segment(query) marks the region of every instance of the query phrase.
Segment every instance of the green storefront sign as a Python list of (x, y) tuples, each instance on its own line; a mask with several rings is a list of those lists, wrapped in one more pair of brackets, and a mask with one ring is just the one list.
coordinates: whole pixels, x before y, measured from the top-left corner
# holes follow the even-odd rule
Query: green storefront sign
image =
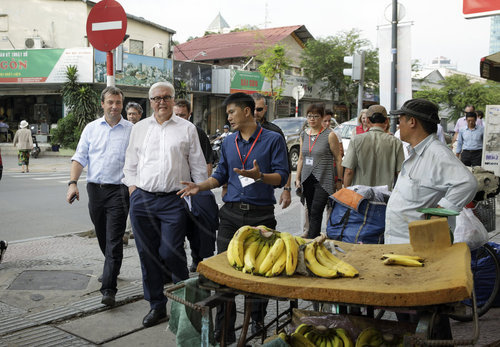
[(230, 75), (231, 79), (230, 89), (230, 93), (241, 92), (250, 94), (262, 91), (262, 87), (265, 79), (259, 72), (247, 71), (236, 70), (232, 70)]

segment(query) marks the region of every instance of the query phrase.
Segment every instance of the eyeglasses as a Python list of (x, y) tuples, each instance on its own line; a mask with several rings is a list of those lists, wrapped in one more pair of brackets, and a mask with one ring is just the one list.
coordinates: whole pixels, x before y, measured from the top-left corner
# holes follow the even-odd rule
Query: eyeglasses
[(156, 103), (160, 103), (162, 101), (167, 102), (173, 99), (174, 98), (170, 95), (166, 95), (162, 97), (160, 96), (158, 96), (150, 98), (150, 100), (155, 102)]
[(309, 119), (318, 119), (322, 117), (318, 114), (308, 114), (307, 117)]
[(256, 110), (254, 111), (261, 112), (265, 109), (263, 107), (259, 107), (254, 109)]

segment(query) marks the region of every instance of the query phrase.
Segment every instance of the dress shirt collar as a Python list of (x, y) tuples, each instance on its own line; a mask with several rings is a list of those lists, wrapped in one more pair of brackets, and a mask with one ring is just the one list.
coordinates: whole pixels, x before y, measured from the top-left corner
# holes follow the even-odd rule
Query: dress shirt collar
[(420, 156), (422, 155), (425, 150), (430, 144), (434, 139), (435, 141), (434, 133), (429, 135), (423, 140), (413, 148), (416, 154)]
[(244, 140), (239, 131), (238, 130), (237, 137), (240, 141), (241, 141), (245, 143), (249, 143), (253, 141), (257, 136), (261, 128), (260, 122), (259, 124), (257, 121), (257, 127), (253, 134), (252, 134), (248, 140), (249, 141)]
[(377, 126), (373, 126), (368, 130), (371, 131), (385, 132), (381, 127)]
[[(122, 117), (121, 117), (119, 121), (115, 126), (119, 125), (121, 126), (125, 126), (126, 122), (129, 122)], [(104, 123), (110, 127), (112, 126), (106, 121), (105, 116), (101, 116), (103, 117), (99, 118), (100, 124), (104, 124)]]

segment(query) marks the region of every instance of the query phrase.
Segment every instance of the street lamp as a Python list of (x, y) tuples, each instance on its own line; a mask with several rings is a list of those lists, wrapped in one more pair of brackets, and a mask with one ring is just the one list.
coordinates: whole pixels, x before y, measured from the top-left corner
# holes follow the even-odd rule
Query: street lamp
[(200, 55), (204, 57), (208, 54), (204, 51), (201, 51), (195, 55), (192, 59), (188, 60), (189, 61), (194, 61), (196, 57)]
[(156, 43), (153, 47), (148, 50), (144, 55), (146, 55), (150, 52), (153, 51), (153, 56), (155, 56), (155, 49), (162, 49), (162, 44), (160, 43)]

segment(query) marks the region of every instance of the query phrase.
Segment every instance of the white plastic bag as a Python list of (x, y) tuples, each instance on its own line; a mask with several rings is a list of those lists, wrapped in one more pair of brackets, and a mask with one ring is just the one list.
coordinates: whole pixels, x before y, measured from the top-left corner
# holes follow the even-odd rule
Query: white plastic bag
[(467, 244), (471, 250), (478, 248), (484, 244), (488, 241), (488, 232), (484, 226), (477, 217), (473, 213), (472, 209), (467, 208), (463, 208), (462, 212), (456, 218), (456, 225), (454, 233), (454, 243), (463, 242), (467, 243)]

